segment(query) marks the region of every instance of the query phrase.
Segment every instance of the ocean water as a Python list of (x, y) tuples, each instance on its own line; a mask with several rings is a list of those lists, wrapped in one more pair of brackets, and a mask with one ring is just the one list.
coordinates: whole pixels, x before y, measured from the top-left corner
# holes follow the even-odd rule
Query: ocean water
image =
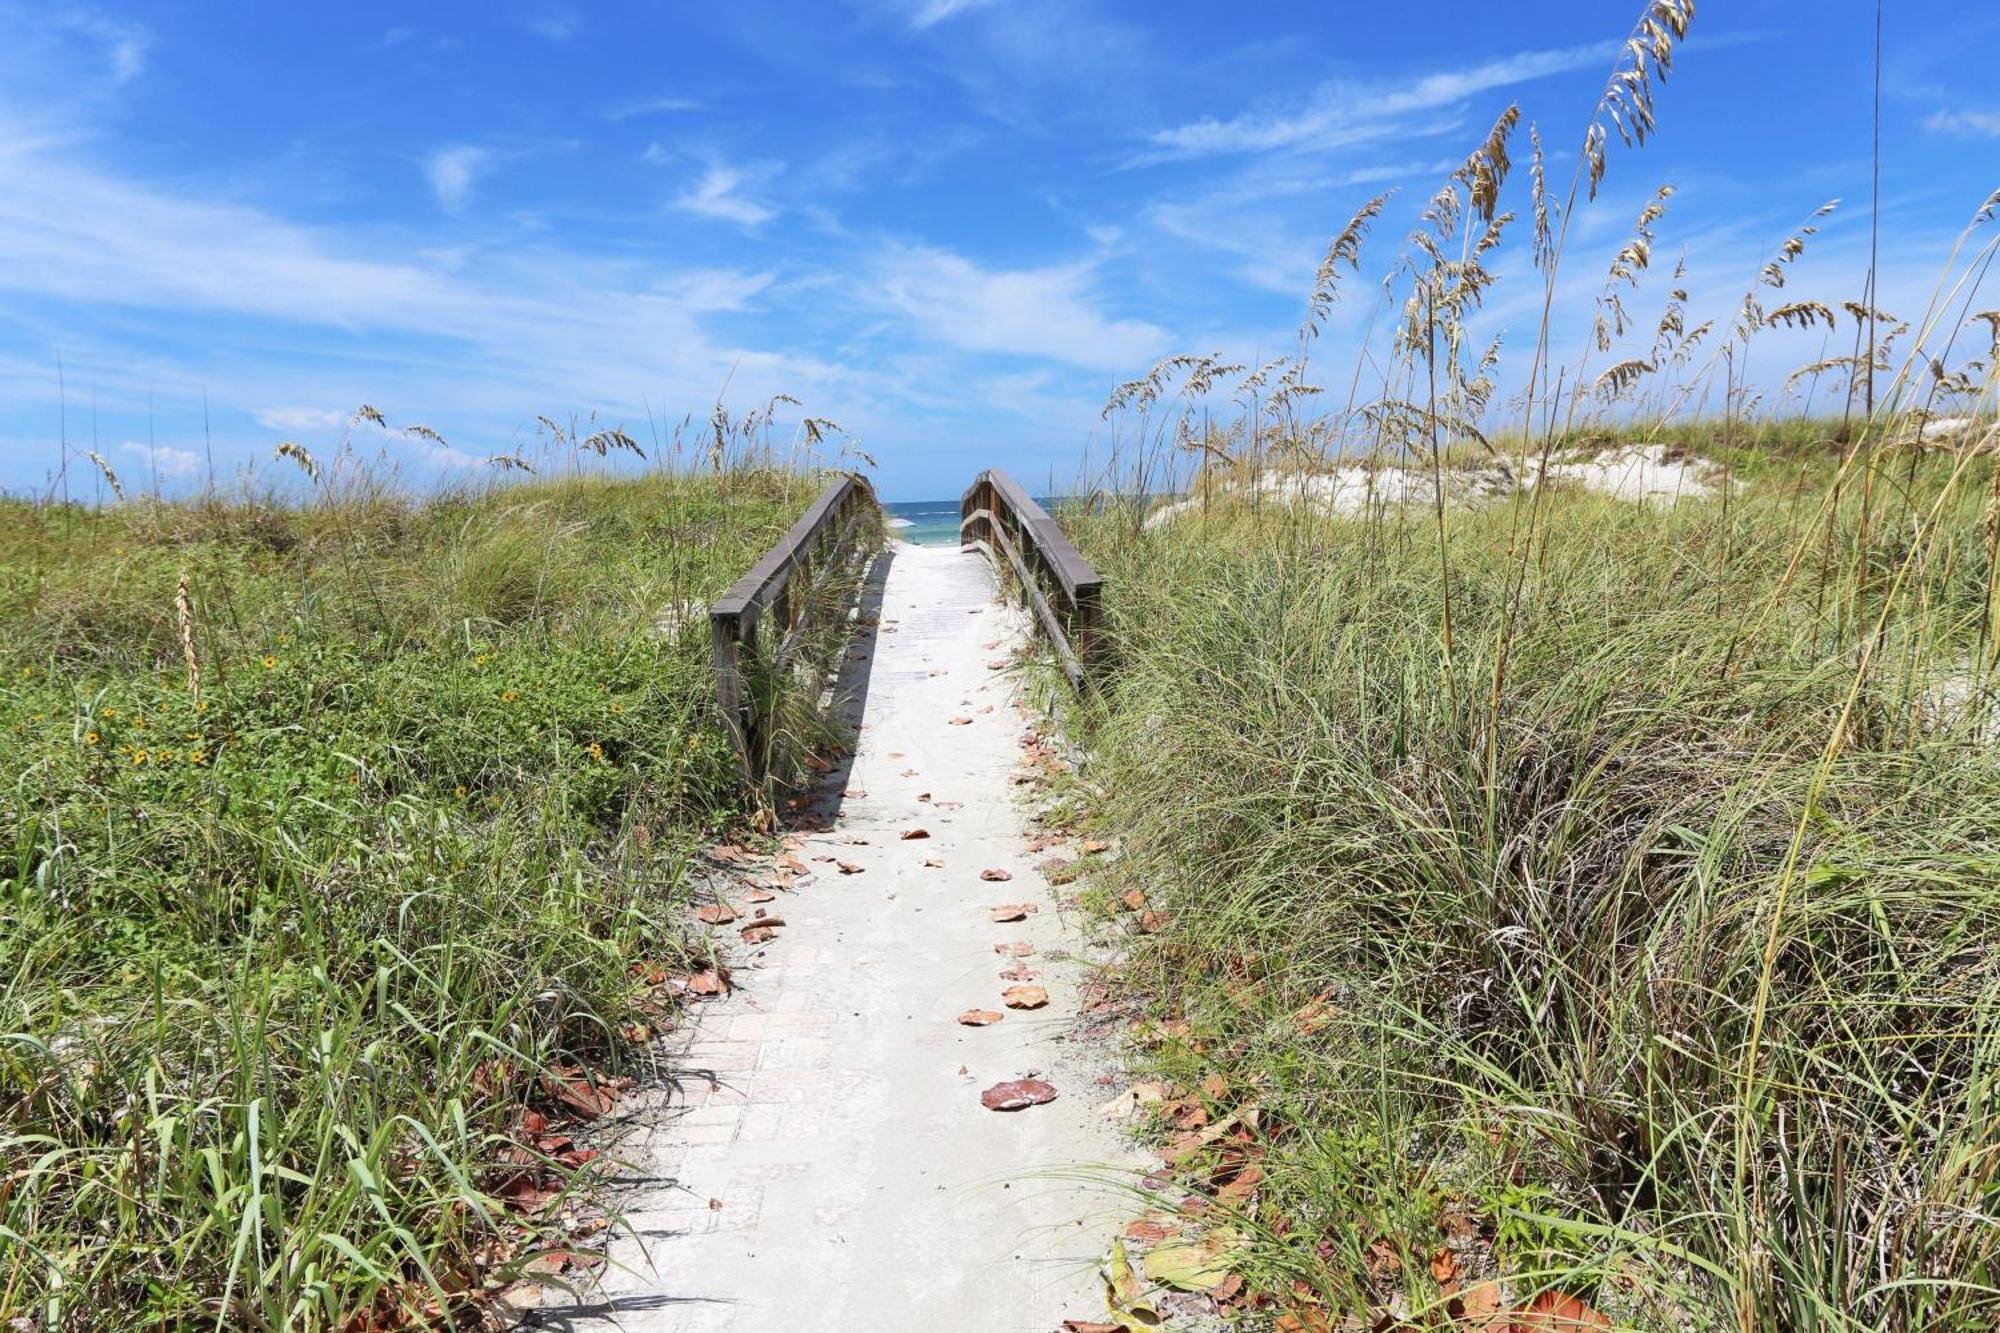
[(959, 538), (960, 500), (953, 498), (944, 500), (885, 503), (883, 507), (892, 536), (911, 543), (929, 545), (957, 545)]

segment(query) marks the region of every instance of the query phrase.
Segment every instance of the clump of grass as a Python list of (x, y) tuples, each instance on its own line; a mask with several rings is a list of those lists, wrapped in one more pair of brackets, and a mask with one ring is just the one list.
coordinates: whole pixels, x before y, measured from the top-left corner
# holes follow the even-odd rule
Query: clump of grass
[[(332, 461), (290, 452), (310, 493), (303, 506), (267, 496), (136, 502), (100, 511), (9, 502), (0, 513), (0, 726), (13, 761), (0, 796), (0, 1064), (0, 1319), (53, 1330), (115, 1316), (130, 1327), (332, 1328), (362, 1317), (440, 1318), (517, 1273), (532, 1247), (508, 1240), (496, 1192), (521, 1170), (520, 1109), (548, 1097), (550, 1072), (616, 1068), (629, 1025), (665, 1021), (653, 987), (665, 973), (701, 965), (683, 934), (693, 855), (749, 812), (715, 705), (704, 616), (663, 612), (704, 604), (790, 525), (815, 488), (805, 472), (761, 464), (618, 479), (562, 471), (514, 486), (407, 499), (342, 452)], [(623, 432), (591, 431), (578, 443), (591, 453), (634, 449)]]
[[(1140, 944), (1133, 981), (1191, 1032), (1156, 1053), (1190, 1087), (1216, 1072), (1279, 1116), (1259, 1218), (1270, 1241), (1259, 1262), (1346, 1309), (1382, 1303), (1359, 1257), (1383, 1235), (1408, 1250), (1409, 1303), (1444, 1308), (1423, 1267), (1449, 1212), (1478, 1218), (1520, 1291), (1561, 1284), (1646, 1327), (1689, 1317), (1761, 1328), (1978, 1328), (1992, 1320), (2000, 1264), (1991, 1122), (2000, 1039), (2000, 900), (1992, 881), (1999, 812), (1990, 659), (1973, 654), (1983, 612), (1975, 488), (1961, 487), (1924, 558), (1926, 612), (1832, 630), (1814, 604), (1817, 569), (1784, 587), (1790, 550), (1757, 536), (1782, 530), (1794, 497), (1782, 489), (1742, 497), (1725, 525), (1710, 507), (1661, 512), (1582, 495), (1555, 498), (1510, 630), (1511, 528), (1504, 510), (1462, 517), (1449, 535), (1456, 645), (1445, 655), (1441, 566), (1422, 556), (1425, 515), (1386, 527), (1321, 519), (1284, 537), (1248, 515), (1133, 537), (1114, 515), (1077, 526), (1110, 580), (1120, 670), (1092, 727), (1101, 816), (1130, 849), (1108, 891), (1140, 887), (1170, 924)], [(1486, 695), (1505, 634), (1512, 667), (1497, 711)], [(1856, 683), (1855, 652), (1875, 633), (1884, 667)], [(1853, 563), (1837, 541), (1830, 577)]]
[[(1326, 318), (1385, 202), (1364, 203), (1322, 264), (1297, 354), (1249, 373), (1211, 357), (1174, 357), (1113, 393), (1109, 476), (1065, 520), (1107, 578), (1111, 674), (1076, 717), (1094, 750), (1085, 797), (1127, 850), (1093, 890), (1108, 910), (1144, 901), (1127, 989), (1153, 1006), (1145, 1058), (1215, 1112), (1254, 1105), (1261, 1130), (1176, 1155), (1197, 1192), (1257, 1166), (1256, 1188), (1206, 1202), (1233, 1238), (1249, 1309), (1293, 1311), (1296, 1325), (1452, 1326), (1479, 1280), (1501, 1282), (1510, 1304), (1565, 1292), (1642, 1328), (1984, 1330), (2000, 1318), (2000, 1155), (1993, 1146), (2000, 1053), (2000, 772), (1993, 754), (2000, 596), (1994, 370), (1976, 308), (1998, 194), (1981, 206), (1921, 319), (1785, 291), (1827, 208), (1795, 227), (1722, 320), (1694, 325), (1680, 268), (1655, 321), (1634, 313), (1672, 191), (1655, 191), (1610, 263), (1573, 361), (1557, 364), (1557, 292), (1572, 220), (1610, 170), (1611, 135), (1640, 146), (1692, 5), (1647, 4), (1560, 193), (1533, 125), (1524, 216), (1545, 298), (1537, 340), (1512, 369), (1475, 331), (1509, 225), (1513, 108), (1428, 203), (1388, 273), (1353, 369), (1330, 395), (1313, 377)], [(1483, 504), (1452, 504), (1444, 473), (1471, 465), (1511, 476), (1597, 442), (1665, 444), (1718, 459), (1727, 475), (1713, 502), (1640, 505), (1544, 484)], [(1433, 477), (1424, 500), (1321, 513), (1258, 481), (1359, 462)], [(1747, 364), (1773, 326), (1853, 341), (1854, 356), (1819, 356), (1767, 400)], [(1203, 501), (1148, 529), (1149, 494), (1195, 491)], [(1939, 438), (1925, 430), (1946, 413), (1971, 422)]]

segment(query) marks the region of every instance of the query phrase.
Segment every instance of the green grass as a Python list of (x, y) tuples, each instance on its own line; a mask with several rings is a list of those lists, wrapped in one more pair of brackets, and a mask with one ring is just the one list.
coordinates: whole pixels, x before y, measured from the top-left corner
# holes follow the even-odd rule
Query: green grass
[[(1124, 986), (1151, 1014), (1142, 1062), (1187, 1089), (1218, 1076), (1215, 1113), (1254, 1098), (1264, 1107), (1264, 1185), (1241, 1219), (1252, 1286), (1291, 1301), (1294, 1282), (1341, 1314), (1404, 1308), (1411, 1325), (1448, 1325), (1449, 1297), (1426, 1261), (1469, 1223), (1479, 1236), (1458, 1287), (1498, 1274), (1514, 1299), (1560, 1288), (1639, 1328), (1986, 1330), (2000, 1315), (2000, 811), (1987, 458), (1885, 458), (1871, 476), (1835, 457), (1717, 502), (1654, 509), (1572, 492), (1450, 513), (1443, 543), (1429, 509), (1362, 522), (1228, 505), (1142, 533), (1127, 514), (1071, 515), (1068, 524), (1108, 578), (1114, 675), (1084, 710), (1092, 817), (1126, 839), (1126, 855), (1092, 890), (1107, 909), (1136, 887), (1167, 923), (1137, 941)], [(1385, 1276), (1378, 1241), (1402, 1256)]]
[[(662, 1017), (659, 975), (695, 965), (684, 930), (694, 852), (747, 813), (715, 705), (703, 607), (788, 526), (815, 490), (803, 474), (741, 470), (616, 482), (577, 476), (411, 503), (354, 483), (293, 506), (266, 500), (125, 505), (102, 511), (9, 503), (0, 516), (0, 728), (10, 755), (0, 813), (0, 1322), (80, 1328), (114, 1310), (121, 1327), (317, 1328), (450, 1306), (509, 1277), (535, 1246), (507, 1229), (497, 1193), (521, 1173), (520, 1108), (548, 1101), (547, 1071), (615, 1069), (624, 1040)], [(790, 724), (820, 739), (812, 699), (793, 686)], [(199, 696), (192, 689), (177, 593), (184, 576)]]

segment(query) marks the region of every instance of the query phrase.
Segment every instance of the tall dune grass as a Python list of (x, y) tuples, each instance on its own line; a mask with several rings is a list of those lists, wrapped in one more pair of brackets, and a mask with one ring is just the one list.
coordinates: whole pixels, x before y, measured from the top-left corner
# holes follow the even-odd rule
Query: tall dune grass
[[(1638, 1328), (1977, 1330), (2000, 1322), (2000, 765), (1995, 701), (2000, 555), (1993, 312), (1979, 310), (1998, 194), (1980, 205), (1922, 314), (1801, 295), (1796, 268), (1826, 210), (1807, 215), (1721, 321), (1693, 326), (1682, 273), (1668, 278), (1656, 322), (1635, 317), (1672, 191), (1653, 195), (1585, 311), (1557, 306), (1570, 222), (1645, 138), (1692, 5), (1648, 4), (1561, 190), (1539, 135), (1518, 155), (1513, 109), (1428, 203), (1386, 275), (1370, 341), (1343, 367), (1316, 339), (1388, 204), (1369, 200), (1328, 248), (1297, 353), (1254, 370), (1202, 356), (1171, 358), (1114, 393), (1102, 496), (1190, 491), (1204, 502), (1149, 526), (1149, 504), (1102, 500), (1065, 518), (1109, 580), (1110, 678), (1077, 717), (1093, 748), (1086, 797), (1127, 853), (1096, 887), (1108, 907), (1135, 889), (1152, 910), (1125, 977), (1155, 1009), (1149, 1060), (1222, 1111), (1253, 1102), (1263, 1137), (1193, 1155), (1181, 1178), (1201, 1194), (1256, 1160), (1262, 1182), (1221, 1202), (1263, 1317), (1288, 1311), (1294, 1328), (1479, 1326), (1474, 1288), (1498, 1281), (1508, 1309), (1562, 1291)], [(1725, 468), (1718, 498), (1642, 506), (1562, 486), (1507, 486), (1480, 505), (1449, 502), (1446, 475), (1475, 465), (1505, 482), (1565, 454), (1670, 441)], [(1535, 343), (1508, 356), (1472, 335), (1504, 241), (1524, 227), (1546, 299)], [(1359, 464), (1437, 478), (1421, 505), (1383, 499), (1343, 514), (1277, 499), (1258, 480)], [(1744, 369), (1778, 327), (1821, 329), (1835, 350), (1788, 376)], [(1579, 322), (1583, 352), (1557, 364)]]

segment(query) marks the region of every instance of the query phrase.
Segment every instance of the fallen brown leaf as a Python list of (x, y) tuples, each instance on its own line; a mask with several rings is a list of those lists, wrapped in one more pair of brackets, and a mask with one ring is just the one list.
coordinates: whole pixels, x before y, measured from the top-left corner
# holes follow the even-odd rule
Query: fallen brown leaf
[(1509, 1333), (1595, 1333), (1613, 1328), (1609, 1317), (1595, 1310), (1577, 1297), (1561, 1291), (1548, 1291), (1536, 1296), (1526, 1305), (1515, 1309), (1510, 1315)]
[(1029, 1078), (1002, 1082), (981, 1093), (982, 1104), (988, 1109), (998, 1111), (1015, 1111), (1055, 1100), (1058, 1094), (1053, 1086), (1039, 1079)]
[(1045, 988), (1039, 985), (1024, 984), (1010, 987), (1003, 992), (1003, 1000), (1008, 1008), (1027, 1010), (1037, 1009), (1048, 1004), (1048, 996)]
[(960, 716), (949, 719), (948, 724), (955, 726), (963, 726), (971, 724), (972, 718), (965, 716)]
[(990, 868), (980, 871), (980, 880), (990, 882), (1003, 882), (1011, 880), (1013, 876), (1011, 872), (1003, 868)]
[(957, 1019), (958, 1024), (969, 1026), (985, 1026), (1002, 1021), (1004, 1015), (997, 1011), (974, 1009), (960, 1014)]
[(1033, 945), (1026, 941), (1016, 941), (993, 945), (993, 951), (997, 954), (1010, 957), (1021, 958), (1032, 956), (1035, 951)]
[(1034, 904), (1021, 903), (1017, 904), (1001, 904), (990, 909), (989, 914), (991, 920), (996, 923), (1009, 923), (1022, 920), (1037, 909)]
[(696, 914), (699, 920), (708, 925), (725, 925), (737, 919), (738, 913), (730, 907), (720, 904), (704, 904), (698, 908)]
[(903, 830), (899, 835), (900, 840), (906, 841), (927, 839), (932, 836), (927, 829), (920, 827)]
[(844, 875), (853, 875), (863, 873), (866, 868), (862, 865), (842, 860), (836, 863), (840, 873)]

